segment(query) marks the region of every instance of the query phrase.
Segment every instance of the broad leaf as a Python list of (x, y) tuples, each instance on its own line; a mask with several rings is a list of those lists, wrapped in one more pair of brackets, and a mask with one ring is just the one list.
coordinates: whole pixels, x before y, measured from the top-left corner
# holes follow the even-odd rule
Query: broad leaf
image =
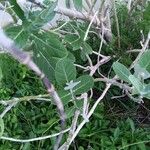
[(143, 85), (138, 78), (137, 79), (134, 75), (130, 75), (129, 78), (130, 81), (135, 88), (140, 94), (143, 89)]
[(83, 42), (82, 46), (84, 53), (88, 54), (92, 54), (93, 51), (91, 47), (88, 43), (84, 42)]
[(64, 40), (70, 44), (71, 44), (79, 39), (79, 36), (72, 34), (67, 34), (64, 39)]
[(0, 138), (3, 134), (4, 130), (4, 123), (2, 118), (0, 116)]
[(76, 69), (72, 61), (69, 59), (63, 58), (65, 59), (62, 59), (59, 61), (58, 62), (56, 65), (55, 72), (55, 76), (56, 80), (59, 85), (64, 86), (67, 82), (68, 84), (71, 80), (75, 80), (76, 76)]
[(53, 57), (62, 58), (68, 55), (66, 48), (65, 48), (61, 42), (58, 37), (51, 33), (44, 33), (46, 32), (39, 34), (32, 34), (31, 37), (32, 35), (32, 40), (34, 40), (37, 47), (38, 51), (40, 51), (48, 57)]
[(70, 52), (68, 50), (68, 54), (66, 58), (71, 60), (73, 62), (77, 61), (76, 60), (75, 56)]
[(144, 87), (142, 91), (141, 92), (142, 95), (147, 98), (150, 99), (150, 84), (146, 84), (145, 86), (144, 84)]
[[(74, 95), (79, 95), (83, 93), (88, 92), (94, 85), (94, 81), (92, 77), (88, 75), (85, 75), (81, 76), (75, 80), (73, 81), (76, 82), (80, 82), (74, 87), (73, 91)], [(59, 95), (61, 98), (64, 104), (64, 105), (68, 103), (72, 98), (71, 93), (69, 91), (61, 90), (62, 91), (58, 91)]]
[(64, 105), (68, 104), (71, 99), (72, 99), (72, 96), (70, 92), (71, 91), (61, 90), (59, 91), (58, 92), (58, 93)]
[(21, 47), (19, 48), (24, 48), (26, 45), (27, 41), (29, 38), (29, 34), (27, 30), (24, 30), (26, 29), (22, 26), (12, 26), (14, 27), (10, 27), (6, 29), (6, 32), (8, 36), (16, 42), (17, 46)]
[(76, 95), (83, 94), (81, 93), (87, 92), (93, 87), (94, 83), (94, 81), (92, 77), (88, 75), (82, 75), (84, 76), (80, 76), (77, 80), (76, 78), (75, 82), (79, 82), (80, 83), (76, 86), (75, 86), (74, 90), (73, 90)]
[(146, 69), (146, 70), (150, 72), (150, 50), (149, 50), (143, 54), (140, 59), (138, 63), (141, 67)]
[(134, 74), (135, 76), (139, 78), (146, 79), (150, 78), (150, 74), (146, 69), (142, 67), (138, 64), (136, 64), (134, 68), (135, 73)]
[(120, 79), (126, 81), (126, 82), (130, 82), (129, 77), (131, 74), (130, 72), (125, 66), (118, 62), (114, 62), (116, 63), (113, 63), (113, 69)]
[(33, 57), (35, 62), (39, 67), (47, 76), (49, 79), (50, 80), (53, 82), (55, 79), (55, 70), (56, 64), (59, 60), (59, 58), (57, 58), (49, 56), (49, 53), (47, 53), (38, 47), (37, 43), (36, 43), (32, 46), (34, 54), (33, 56), (35, 57)]
[(51, 1), (47, 8), (42, 10), (43, 11), (37, 11), (31, 14), (30, 16), (30, 20), (32, 20), (31, 25), (32, 23), (33, 29), (34, 31), (34, 27), (36, 30), (36, 27), (39, 28), (41, 27), (48, 22), (53, 19), (55, 15), (55, 11), (54, 10), (56, 6), (57, 2), (53, 2)]
[(76, 109), (75, 106), (70, 106), (72, 107), (68, 107), (66, 110), (66, 114), (68, 119), (72, 117), (73, 116)]

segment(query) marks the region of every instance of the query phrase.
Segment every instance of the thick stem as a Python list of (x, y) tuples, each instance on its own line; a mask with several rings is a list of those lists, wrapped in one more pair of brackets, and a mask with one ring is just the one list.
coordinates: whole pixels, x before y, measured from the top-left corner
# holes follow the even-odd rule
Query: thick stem
[[(44, 84), (47, 89), (48, 92), (53, 99), (55, 104), (56, 104), (59, 114), (61, 122), (61, 125), (62, 131), (65, 127), (65, 116), (64, 107), (62, 102), (60, 98), (55, 90), (53, 85), (52, 84), (45, 75), (33, 61), (28, 53), (25, 52), (20, 50), (19, 48), (15, 46), (14, 42), (5, 35), (2, 29), (0, 29), (0, 45), (4, 47), (7, 52), (11, 54), (11, 55), (21, 63), (25, 64), (26, 66), (32, 70), (40, 77)], [(60, 140), (61, 142), (62, 134), (60, 134), (56, 143), (56, 145), (58, 145), (59, 147)]]

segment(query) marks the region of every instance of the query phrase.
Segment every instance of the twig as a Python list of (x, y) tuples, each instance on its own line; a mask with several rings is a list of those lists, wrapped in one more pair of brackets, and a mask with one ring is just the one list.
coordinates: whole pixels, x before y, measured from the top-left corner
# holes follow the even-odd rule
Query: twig
[[(104, 97), (109, 89), (111, 85), (112, 84), (107, 84), (107, 85), (100, 97), (99, 97), (89, 112), (87, 116), (88, 120), (94, 112), (96, 108), (99, 103)], [(69, 144), (70, 145), (78, 134), (79, 132), (86, 123), (87, 121), (84, 119), (79, 125), (78, 127), (71, 138)]]
[(90, 76), (94, 76), (93, 75), (100, 66), (108, 62), (111, 58), (109, 55), (108, 57), (104, 58), (98, 62), (95, 66), (91, 66), (90, 68), (91, 72), (90, 71)]
[(127, 90), (130, 92), (131, 92), (132, 88), (125, 84), (117, 82), (115, 79), (101, 78), (97, 78), (93, 80), (96, 82), (99, 82), (100, 81), (113, 84), (113, 85), (117, 86), (122, 89)]
[(95, 3), (96, 5), (97, 0), (94, 0), (91, 5), (89, 12), (89, 14), (93, 14)]
[(37, 2), (34, 0), (27, 0), (30, 2), (41, 8), (42, 8), (46, 9), (47, 7), (43, 4), (39, 2)]
[(99, 48), (98, 52), (97, 63), (100, 61), (100, 55), (103, 43), (104, 37), (104, 29), (103, 22), (101, 26), (103, 27), (101, 27), (102, 29), (102, 36)]
[(117, 149), (119, 150), (123, 150), (129, 147), (142, 144), (145, 143), (150, 143), (150, 140), (145, 140), (147, 141), (141, 141), (129, 144), (126, 145), (120, 148)]
[(85, 67), (78, 64), (75, 64), (73, 65), (84, 70), (88, 71), (89, 70), (89, 66)]
[(11, 108), (15, 106), (16, 104), (16, 102), (13, 103), (12, 102), (9, 106), (8, 105), (2, 113), (1, 112), (0, 118), (3, 118), (6, 113), (11, 110)]
[(109, 56), (105, 56), (95, 51), (92, 51), (92, 53), (98, 56), (98, 55), (103, 58), (105, 58)]
[(87, 93), (83, 93), (82, 95), (84, 103), (83, 101), (83, 110), (82, 115), (84, 119), (88, 122), (89, 121), (87, 117), (88, 109), (88, 94)]
[(40, 137), (29, 139), (23, 140), (25, 139), (17, 139), (3, 136), (0, 137), (0, 139), (11, 141), (15, 142), (26, 143), (36, 141), (43, 140), (58, 136), (61, 134), (68, 132), (70, 129), (69, 127), (68, 129), (66, 129), (62, 131), (61, 132), (46, 136)]
[(132, 53), (137, 52), (141, 52), (141, 49), (134, 49), (132, 50), (127, 50), (126, 53)]
[(95, 13), (91, 21), (90, 22), (90, 23), (85, 33), (85, 35), (83, 41), (86, 41), (90, 28), (92, 24), (93, 23), (96, 16), (98, 12), (95, 12)]
[(93, 65), (92, 61), (88, 54), (85, 54), (88, 60), (90, 67), (94, 66)]
[(51, 100), (49, 99), (42, 99), (45, 97), (49, 97), (49, 94), (47, 94), (43, 95), (31, 96), (27, 96), (19, 98), (14, 98), (10, 100), (0, 100), (0, 104), (5, 105), (9, 105), (15, 102), (16, 103), (18, 103), (24, 101), (36, 100), (49, 101)]
[[(68, 8), (64, 8), (58, 7), (60, 8), (57, 7), (54, 11), (57, 13), (62, 14), (69, 17), (74, 19), (78, 19), (85, 20), (90, 22), (92, 20), (93, 16), (88, 14), (89, 13), (82, 13), (78, 11), (74, 10), (66, 9)], [(94, 19), (93, 23), (96, 25), (98, 25), (96, 19)]]
[(113, 4), (114, 12), (115, 19), (117, 32), (118, 46), (119, 49), (121, 47), (120, 40), (120, 35), (119, 24), (117, 14), (116, 7), (115, 0), (113, 0)]
[(85, 0), (86, 3), (89, 8), (91, 8), (91, 4), (89, 0)]
[(132, 0), (128, 0), (127, 8), (128, 10), (128, 14), (130, 12), (131, 8)]
[(76, 110), (74, 114), (74, 118), (73, 118), (71, 127), (69, 133), (67, 140), (58, 150), (68, 150), (69, 149), (69, 145), (71, 137), (73, 136), (76, 129), (77, 125), (78, 118), (80, 114), (80, 111), (78, 110)]
[(134, 67), (137, 63), (143, 54), (146, 50), (146, 49), (148, 46), (150, 39), (150, 30), (147, 37), (147, 38), (141, 50), (141, 51), (136, 58), (132, 64), (131, 63), (130, 69), (134, 68)]

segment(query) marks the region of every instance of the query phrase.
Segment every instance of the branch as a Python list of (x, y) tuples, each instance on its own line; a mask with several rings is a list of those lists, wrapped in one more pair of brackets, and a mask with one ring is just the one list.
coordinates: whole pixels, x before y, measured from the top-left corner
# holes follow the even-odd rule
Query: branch
[(77, 126), (78, 116), (79, 118), (80, 112), (79, 110), (76, 110), (74, 114), (74, 119), (73, 117), (72, 123), (69, 134), (67, 140), (58, 150), (68, 150), (70, 145), (69, 144), (72, 137), (74, 133)]
[[(4, 47), (6, 52), (7, 51), (10, 54), (21, 63), (26, 65), (29, 69), (33, 70), (36, 74), (37, 75), (40, 77), (44, 84), (47, 89), (48, 92), (53, 99), (55, 104), (56, 104), (59, 114), (61, 122), (61, 129), (63, 130), (65, 127), (65, 122), (66, 116), (64, 111), (64, 107), (62, 102), (60, 98), (55, 90), (53, 85), (48, 79), (46, 76), (35, 63), (34, 63), (29, 54), (23, 51), (22, 51), (17, 47), (16, 47), (14, 42), (5, 35), (2, 29), (0, 29), (0, 45)], [(59, 141), (61, 136), (63, 135), (59, 135), (58, 139), (58, 143)], [(59, 145), (57, 142), (55, 143)]]
[(90, 76), (93, 76), (97, 69), (102, 65), (108, 62), (111, 58), (109, 55), (108, 57), (106, 57), (101, 60), (94, 66), (90, 66), (90, 67), (91, 73), (90, 71)]
[(3, 118), (6, 113), (11, 110), (11, 108), (15, 106), (16, 104), (16, 102), (15, 102), (13, 103), (12, 103), (6, 107), (4, 111), (1, 113), (0, 117)]
[(141, 51), (136, 58), (132, 64), (131, 63), (130, 69), (134, 68), (134, 67), (137, 63), (143, 54), (146, 50), (147, 46), (148, 47), (150, 39), (150, 30), (147, 37), (147, 38), (141, 50)]
[[(67, 16), (74, 19), (81, 19), (82, 20), (91, 22), (91, 21), (93, 17), (94, 16), (87, 14), (89, 13), (82, 13), (78, 11), (69, 9), (68, 8), (64, 8), (58, 7), (60, 8), (57, 7), (54, 11), (57, 13)], [(95, 18), (93, 21), (93, 22), (96, 26), (99, 25), (99, 24)]]
[(61, 132), (46, 136), (40, 137), (29, 139), (23, 140), (25, 139), (18, 139), (7, 137), (4, 136), (0, 137), (0, 139), (11, 141), (15, 142), (26, 143), (36, 141), (43, 140), (58, 136), (69, 131), (70, 129), (69, 127), (68, 129), (61, 131)]
[[(94, 112), (96, 108), (99, 103), (104, 97), (109, 89), (111, 85), (112, 84), (107, 84), (107, 85), (100, 97), (99, 97), (89, 112), (87, 116), (88, 120)], [(70, 140), (69, 145), (70, 145), (78, 134), (79, 132), (86, 123), (87, 121), (84, 119), (79, 125), (75, 132), (74, 133), (71, 139)], [(58, 149), (61, 150), (65, 150), (63, 149)]]
[(51, 100), (49, 99), (43, 98), (45, 97), (49, 97), (49, 94), (45, 94), (45, 95), (30, 96), (27, 96), (19, 98), (15, 98), (5, 101), (7, 100), (0, 100), (0, 104), (7, 106), (5, 105), (9, 105), (13, 103), (18, 103), (24, 101), (36, 100), (49, 101)]
[(125, 84), (117, 82), (115, 79), (101, 78), (97, 78), (93, 80), (96, 82), (99, 82), (100, 81), (113, 84), (114, 85), (119, 87), (120, 88), (128, 91), (131, 92), (132, 88)]

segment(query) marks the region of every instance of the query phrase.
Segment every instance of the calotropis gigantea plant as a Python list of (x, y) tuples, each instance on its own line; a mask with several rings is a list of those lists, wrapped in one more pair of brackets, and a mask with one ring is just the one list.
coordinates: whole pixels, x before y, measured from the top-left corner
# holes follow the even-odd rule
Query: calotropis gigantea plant
[[(11, 17), (10, 21), (12, 24), (8, 26), (5, 26), (4, 30), (5, 34), (1, 30), (1, 36), (3, 40), (0, 43), (4, 47), (1, 51), (9, 53), (18, 60), (36, 73), (41, 79), (45, 85), (50, 95), (53, 99), (58, 109), (62, 123), (62, 131), (52, 135), (28, 139), (17, 139), (4, 136), (4, 127), (3, 116), (18, 103), (24, 100), (38, 99), (41, 95), (22, 98), (14, 98), (8, 101), (1, 101), (2, 105), (6, 106), (6, 109), (2, 112), (0, 122), (1, 131), (0, 138), (6, 140), (17, 142), (30, 142), (54, 137), (59, 135), (57, 142), (54, 147), (54, 149), (68, 149), (71, 144), (82, 128), (89, 120), (100, 101), (104, 98), (111, 85), (115, 85), (125, 90), (127, 95), (134, 99), (132, 94), (140, 94), (138, 98), (147, 97), (147, 94), (143, 94), (148, 87), (143, 82), (144, 79), (149, 77), (147, 68), (147, 64), (140, 63), (147, 59), (146, 56), (149, 56), (149, 50), (144, 56), (143, 52), (148, 48), (149, 37), (142, 50), (142, 55), (138, 61), (138, 65), (134, 66), (135, 74), (131, 74), (129, 70), (124, 66), (116, 61), (113, 65), (113, 69), (117, 75), (113, 79), (109, 79), (102, 75), (99, 70), (101, 66), (109, 61), (112, 57), (103, 55), (101, 53), (103, 45), (108, 45), (111, 40), (112, 42), (111, 17), (111, 10), (113, 10), (115, 18), (116, 25), (118, 28), (118, 20), (116, 12), (116, 5), (115, 1), (105, 0), (107, 1), (94, 1), (72, 0), (74, 1), (63, 0), (67, 7), (63, 8), (59, 6), (59, 1), (52, 1), (46, 0), (42, 3), (35, 1), (27, 1), (27, 7), (22, 7), (20, 3), (21, 1), (12, 0), (10, 1), (1, 1), (3, 11), (7, 10)], [(100, 93), (99, 97), (95, 100), (93, 105), (89, 103), (93, 96), (93, 88), (96, 82), (101, 81), (106, 83), (105, 89)], [(64, 130), (65, 116), (64, 108), (69, 108), (71, 103), (71, 109), (74, 113), (72, 123), (68, 129)], [(89, 33), (95, 33), (100, 40), (99, 50), (93, 50), (89, 43)], [(56, 27), (54, 26), (53, 21), (55, 14), (60, 14), (68, 17), (73, 20), (60, 21)], [(67, 139), (59, 148), (59, 143), (61, 142), (62, 134), (69, 131)], [(118, 45), (120, 48), (120, 35), (119, 30), (117, 27)], [(127, 83), (121, 83), (117, 81), (118, 77), (121, 79)], [(144, 78), (139, 74), (139, 70), (144, 72)], [(97, 74), (103, 78), (92, 78)], [(47, 23), (52, 23), (52, 26), (47, 26)], [(67, 113), (67, 119), (70, 118), (69, 113)], [(128, 9), (130, 13), (129, 2), (128, 4)], [(55, 90), (53, 84), (57, 86)], [(92, 60), (93, 56), (97, 59)], [(81, 114), (82, 120), (79, 119)], [(33, 59), (30, 58), (32, 54)], [(96, 6), (100, 6), (97, 9)], [(3, 70), (1, 72), (3, 75)]]

